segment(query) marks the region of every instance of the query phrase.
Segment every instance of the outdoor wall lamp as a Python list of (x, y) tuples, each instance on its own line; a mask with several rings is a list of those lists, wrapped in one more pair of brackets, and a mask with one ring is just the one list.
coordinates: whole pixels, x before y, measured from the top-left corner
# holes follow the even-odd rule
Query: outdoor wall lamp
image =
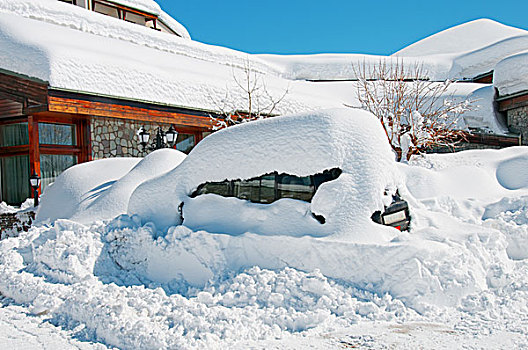
[(30, 176), (30, 184), (34, 191), (34, 207), (37, 207), (39, 203), (39, 198), (38, 189), (40, 185), (41, 179), (35, 172)]
[(152, 151), (163, 148), (172, 148), (176, 142), (178, 133), (177, 132), (172, 125), (166, 132), (161, 129), (162, 128), (158, 126), (156, 134), (150, 145), (149, 144), (150, 136), (149, 132), (146, 131), (143, 125), (137, 132), (138, 138), (144, 152), (147, 150)]

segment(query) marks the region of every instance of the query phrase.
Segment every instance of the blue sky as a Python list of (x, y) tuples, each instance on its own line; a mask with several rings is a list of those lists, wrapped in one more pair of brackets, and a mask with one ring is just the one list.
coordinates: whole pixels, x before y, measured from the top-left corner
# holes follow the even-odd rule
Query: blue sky
[(468, 0), (422, 1), (393, 1), (383, 0), (373, 1), (335, 0), (281, 0), (252, 1), (232, 0), (228, 1), (208, 0), (157, 0), (161, 7), (187, 27), (193, 38), (198, 41), (229, 47), (251, 53), (281, 53), (286, 54), (342, 52), (355, 53), (389, 54), (407, 45), (436, 32), (467, 21), (484, 17), (493, 19), (509, 25), (528, 29), (528, 0), (509, 1)]

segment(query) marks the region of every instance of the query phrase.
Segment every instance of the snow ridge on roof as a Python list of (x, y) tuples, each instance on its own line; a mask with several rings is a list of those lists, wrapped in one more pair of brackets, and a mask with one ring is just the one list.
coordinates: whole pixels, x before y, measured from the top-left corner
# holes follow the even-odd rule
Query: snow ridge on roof
[(478, 49), (509, 37), (528, 34), (527, 31), (502, 24), (498, 22), (488, 19), (479, 19), (455, 26), (425, 38), (400, 50), (393, 54), (395, 56), (406, 56), (408, 57), (455, 53), (459, 53), (476, 50)]

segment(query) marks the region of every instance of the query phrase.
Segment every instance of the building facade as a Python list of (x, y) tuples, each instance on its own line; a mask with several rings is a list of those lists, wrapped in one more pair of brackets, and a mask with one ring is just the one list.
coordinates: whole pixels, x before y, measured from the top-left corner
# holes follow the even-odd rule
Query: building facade
[(3, 71), (0, 75), (0, 146), (1, 200), (11, 204), (19, 204), (25, 199), (31, 196), (29, 181), (30, 174), (38, 174), (42, 179), (40, 191), (44, 190), (60, 173), (72, 165), (96, 159), (114, 157), (135, 157), (144, 155), (136, 135), (137, 130), (142, 126), (152, 133), (160, 126), (165, 130), (172, 125), (178, 133), (175, 149), (188, 153), (211, 128), (211, 120), (209, 112), (114, 98), (55, 90), (49, 87), (46, 83)]

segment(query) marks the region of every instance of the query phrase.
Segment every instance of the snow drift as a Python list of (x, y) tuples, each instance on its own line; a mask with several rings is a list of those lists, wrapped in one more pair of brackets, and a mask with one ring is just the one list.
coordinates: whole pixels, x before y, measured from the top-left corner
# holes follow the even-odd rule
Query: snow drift
[[(409, 165), (397, 164), (402, 194), (411, 206), (413, 221), (410, 234), (391, 229), (393, 239), (359, 243), (334, 235), (323, 237), (255, 234), (250, 232), (238, 235), (192, 230), (184, 226), (173, 226), (161, 233), (154, 223), (142, 222), (138, 216), (121, 215), (112, 220), (100, 221), (101, 211), (91, 211), (91, 223), (84, 224), (62, 219), (32, 228), (29, 233), (0, 242), (0, 293), (25, 306), (35, 315), (46, 314), (58, 325), (74, 332), (78, 337), (122, 348), (246, 348), (257, 341), (269, 348), (273, 341), (327, 336), (336, 330), (372, 320), (393, 322), (432, 322), (444, 324), (450, 331), (441, 335), (471, 344), (478, 339), (491, 339), (500, 347), (510, 340), (518, 347), (526, 346), (526, 302), (528, 295), (527, 223), (525, 212), (528, 194), (528, 183), (517, 175), (528, 166), (528, 151), (525, 146), (498, 151), (474, 151), (412, 158)], [(239, 170), (219, 167), (224, 174), (206, 173), (212, 166), (192, 159), (192, 154), (175, 169), (144, 184), (161, 184), (161, 178), (175, 178), (179, 167), (201, 164), (205, 167), (200, 180), (172, 183), (155, 194), (166, 203), (179, 200), (176, 189), (190, 188), (203, 179), (223, 179), (224, 175), (252, 176), (253, 172), (242, 165)], [(298, 172), (319, 169), (320, 164), (301, 164), (304, 157), (284, 166), (285, 170)], [(321, 165), (334, 165), (340, 158), (346, 166), (346, 149), (339, 149), (340, 153)], [(357, 160), (378, 171), (377, 159), (365, 156)], [(112, 187), (129, 177), (116, 167), (111, 178), (120, 179)], [(306, 151), (322, 156), (324, 151), (310, 145)], [(238, 160), (245, 152), (232, 148), (231, 157)], [(84, 172), (74, 171), (69, 178), (74, 184)], [(252, 129), (249, 124), (231, 130), (236, 139), (237, 129)], [(213, 139), (202, 152), (219, 145)], [(266, 160), (260, 167), (272, 166), (276, 160)], [(340, 126), (338, 121), (326, 121), (326, 126)], [(152, 160), (163, 161), (165, 155), (153, 155)], [(102, 162), (84, 164), (97, 169)], [(325, 112), (313, 118), (325, 120)], [(119, 202), (125, 197), (109, 196)], [(61, 186), (69, 187), (65, 177)], [(240, 215), (229, 213), (234, 220)], [(50, 200), (42, 206), (54, 205)], [(299, 123), (307, 118), (297, 117)]]

